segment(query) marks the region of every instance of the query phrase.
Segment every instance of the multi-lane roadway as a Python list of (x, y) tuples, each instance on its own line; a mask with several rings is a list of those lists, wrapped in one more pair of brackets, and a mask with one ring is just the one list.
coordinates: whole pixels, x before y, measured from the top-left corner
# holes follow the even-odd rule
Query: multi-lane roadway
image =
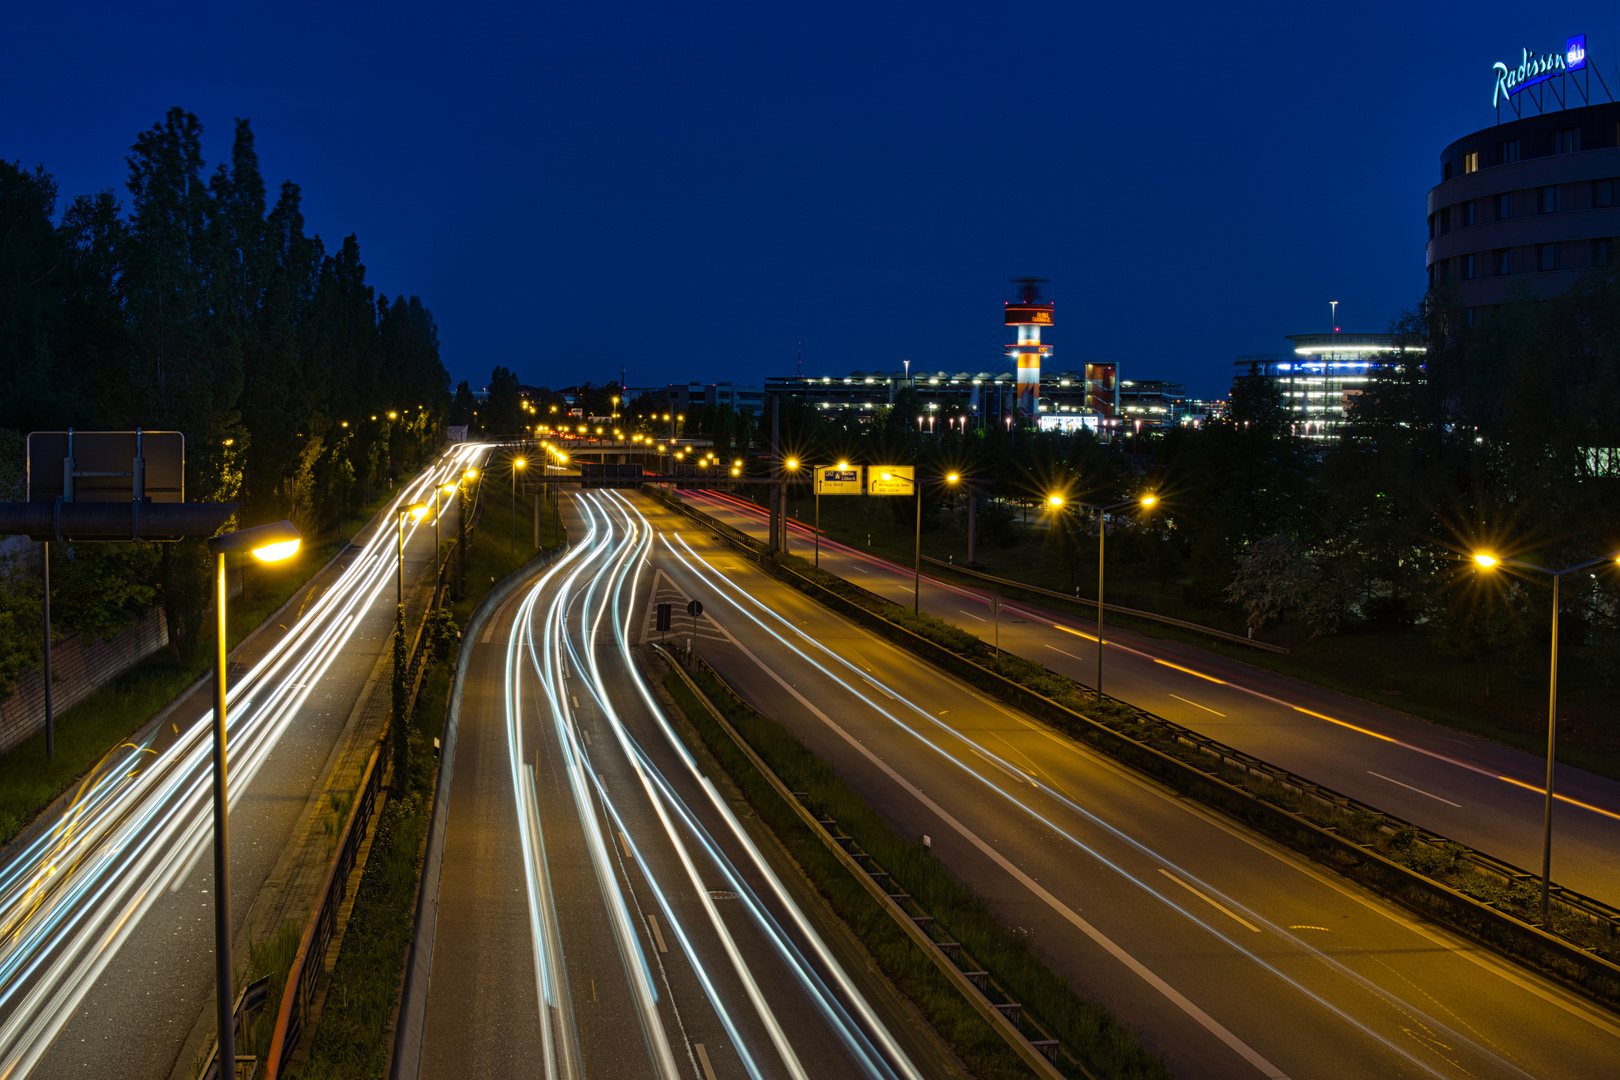
[[(1107, 693), (1520, 867), (1539, 869), (1541, 862), (1545, 762), (1535, 756), (1186, 645), (1109, 625), (1105, 630), (1105, 688)], [(1007, 601), (997, 620), (989, 607), (990, 591), (925, 576), (921, 583), (921, 609), (989, 640), (998, 634), (1001, 647), (1089, 685), (1096, 679), (1096, 624), (1074, 614), (1020, 601)], [(1613, 905), (1620, 902), (1620, 783), (1562, 764), (1555, 783), (1554, 879)], [(913, 603), (913, 570), (823, 537), (820, 548), (821, 567), (899, 604)], [(763, 539), (768, 525), (760, 507), (723, 494), (687, 491), (681, 495), (722, 522)], [(813, 536), (795, 524), (792, 551), (808, 558)]]
[(702, 769), (677, 734), (632, 646), (656, 582), (646, 566), (661, 542), (636, 508), (617, 495), (588, 493), (566, 501), (570, 550), (511, 594), (480, 630), (470, 654), (459, 711), (420, 1067), (422, 1077), (588, 1076), (729, 1078), (746, 1076), (915, 1078), (942, 1075), (943, 1055), (868, 970), (779, 856)]
[[(903, 832), (930, 836), (937, 856), (985, 895), (1005, 921), (1031, 936), (1050, 962), (1086, 994), (1114, 1008), (1183, 1077), (1601, 1077), (1620, 1060), (1620, 1019), (1469, 942), (1429, 925), (962, 685), (778, 583), (681, 516), (642, 496), (628, 496), (653, 534), (645, 571), (647, 600), (692, 597), (706, 605), (695, 632), (697, 649), (746, 696), (827, 759)], [(650, 637), (651, 609), (646, 608), (641, 632)]]
[[(115, 750), (75, 790), (71, 799), (5, 849), (0, 875), (0, 1077), (114, 1077), (159, 1080), (192, 1064), (176, 1060), (214, 992), (211, 833), (211, 686), (205, 683), (180, 702), (163, 723)], [(396, 566), (395, 516), (392, 506), (331, 565), (311, 579), (276, 620), (233, 656), (228, 702), (231, 804), (232, 908), (238, 930), (295, 831), (393, 627)], [(464, 446), (447, 454), (407, 485), (394, 505), (429, 499), (430, 486), (458, 475), (485, 450)], [(433, 567), (433, 524), (408, 519), (405, 560), (408, 585)]]

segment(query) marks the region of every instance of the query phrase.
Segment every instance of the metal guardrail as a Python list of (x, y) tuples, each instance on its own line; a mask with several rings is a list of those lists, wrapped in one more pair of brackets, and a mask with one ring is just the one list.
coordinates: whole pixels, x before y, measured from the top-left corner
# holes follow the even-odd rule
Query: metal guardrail
[[(878, 880), (889, 880), (891, 875), (854, 847), (852, 837), (835, 834), (836, 821), (816, 817), (799, 793), (792, 792), (683, 670), (688, 664), (707, 674), (746, 708), (751, 708), (705, 660), (686, 650), (654, 644), (654, 648), (670, 656), (673, 668), (748, 760), (800, 819), (868, 893), (1003, 1040), (1042, 1080), (1064, 1080), (1054, 1063), (1060, 1046), (996, 983), (994, 987), (1006, 1001), (992, 1001), (988, 992), (994, 982), (985, 971), (966, 971), (958, 965), (963, 952), (960, 942), (936, 941), (927, 928), (935, 923), (908, 895), (889, 892)], [(1030, 1023), (1043, 1038), (1031, 1040), (1021, 1029), (1021, 1021)], [(1092, 1075), (1070, 1054), (1064, 1054), (1087, 1076)], [(919, 907), (916, 915), (906, 909), (906, 903)]]
[[(1175, 626), (1261, 650), (1281, 654), (1290, 653), (1288, 648), (1189, 621), (1106, 602), (1102, 605), (1105, 611)], [(952, 572), (1012, 589), (1039, 594), (1095, 610), (1097, 601), (976, 571), (928, 556), (922, 556), (923, 560)]]
[(303, 1035), (304, 1027), (323, 967), (322, 961), (337, 926), (338, 911), (347, 895), (349, 878), (376, 808), (387, 761), (380, 739), (371, 755), (346, 824), (338, 842), (337, 851), (322, 888), (321, 900), (306, 926), (287, 978), (266, 1060), (265, 1080), (274, 1080)]
[[(238, 995), (233, 1011), (236, 1034), (235, 1044), (240, 1048), (249, 1045), (251, 1032), (268, 999), (270, 979), (267, 975), (244, 987)], [(255, 1080), (259, 1071), (259, 1061), (256, 1055), (236, 1054), (235, 1080)], [(219, 1080), (219, 1048), (217, 1038), (201, 1072), (199, 1080)]]
[[(1507, 887), (1539, 880), (1539, 876), (1437, 834), (1122, 701), (1103, 695), (1108, 704), (1158, 732), (1169, 742), (1197, 751), (1210, 765), (1207, 770), (1050, 699), (896, 623), (768, 558), (764, 545), (674, 498), (669, 504), (758, 560), (768, 573), (973, 686), (1275, 838), (1419, 912), (1561, 980), (1611, 1007), (1620, 1006), (1620, 965), (1575, 940), (1519, 918), (1486, 901), (1479, 900), (1273, 802), (1218, 774), (1223, 767), (1254, 776), (1327, 809), (1375, 815), (1386, 834), (1409, 829), (1415, 842), (1455, 856), (1457, 861)], [(1552, 888), (1553, 901), (1588, 921), (1608, 939), (1608, 951), (1620, 953), (1620, 909), (1556, 884)]]

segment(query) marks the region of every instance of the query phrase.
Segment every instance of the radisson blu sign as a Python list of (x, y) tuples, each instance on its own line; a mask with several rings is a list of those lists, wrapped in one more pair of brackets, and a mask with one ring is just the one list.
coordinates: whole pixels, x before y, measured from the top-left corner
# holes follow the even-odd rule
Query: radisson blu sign
[(1515, 68), (1499, 61), (1494, 64), (1493, 108), (1525, 88), (1570, 71), (1580, 70), (1586, 66), (1586, 49), (1585, 34), (1567, 38), (1565, 50), (1560, 54), (1545, 54), (1535, 57), (1524, 48), (1520, 62)]

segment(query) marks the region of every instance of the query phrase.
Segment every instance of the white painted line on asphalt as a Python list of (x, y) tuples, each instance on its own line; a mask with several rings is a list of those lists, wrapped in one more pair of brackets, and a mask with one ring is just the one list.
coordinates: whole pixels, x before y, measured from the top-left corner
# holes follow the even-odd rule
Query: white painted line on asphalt
[(591, 747), (592, 742), (588, 731), (582, 728), (581, 727), (580, 732), (584, 740), (587, 747)]
[(1285, 1073), (1147, 967), (1047, 889), (910, 781), (812, 702), (750, 649), (727, 632), (734, 645), (768, 676), (837, 735), (1026, 888), (1220, 1041), (1271, 1080), (1290, 1080)]
[(1260, 929), (1211, 897), (1167, 870), (1160, 868), (1158, 872), (1255, 933), (1261, 933)]
[(497, 619), (493, 616), (489, 620), (483, 633), (480, 638), (480, 644), (487, 644), (491, 642), (493, 634), (497, 624)]
[(959, 612), (981, 622), (990, 621), (963, 609), (958, 609)]
[(1169, 694), (1168, 696), (1205, 711), (1224, 718), (1227, 715), (1175, 694)]
[(1391, 783), (1460, 809), (1461, 804), (1438, 796), (1413, 786), (1383, 775), (1368, 769), (1368, 774)]
[(634, 856), (627, 837), (622, 831), (619, 831), (619, 837), (624, 854), (627, 860), (634, 861)]
[(1078, 661), (1085, 659), (1065, 650), (1059, 649), (1054, 646), (1046, 645), (1048, 649), (1058, 652), (1063, 655), (1067, 656)]
[(660, 953), (667, 953), (668, 949), (658, 923), (656, 913), (650, 910), (645, 913), (657, 948)]

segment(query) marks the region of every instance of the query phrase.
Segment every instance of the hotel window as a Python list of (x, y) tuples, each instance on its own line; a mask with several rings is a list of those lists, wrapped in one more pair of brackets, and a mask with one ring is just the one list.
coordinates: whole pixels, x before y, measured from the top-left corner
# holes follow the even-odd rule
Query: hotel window
[(1456, 226), (1459, 228), (1473, 226), (1476, 222), (1476, 204), (1473, 200), (1458, 205)]
[(1579, 152), (1581, 148), (1580, 131), (1579, 127), (1554, 131), (1551, 135), (1551, 153), (1555, 155)]
[(1558, 212), (1561, 208), (1561, 185), (1549, 185), (1539, 189), (1538, 198), (1538, 212), (1543, 214)]
[(1520, 140), (1504, 140), (1497, 144), (1497, 164), (1502, 165), (1518, 162), (1520, 158)]
[(1553, 243), (1537, 245), (1537, 271), (1552, 271), (1558, 269), (1557, 244)]
[(1592, 240), (1592, 248), (1591, 265), (1597, 267), (1612, 266), (1612, 238), (1600, 238)]
[(1593, 181), (1592, 204), (1594, 208), (1614, 206), (1616, 182), (1613, 178)]
[(1511, 249), (1497, 249), (1494, 253), (1494, 273), (1499, 276), (1511, 274)]
[(1513, 217), (1513, 194), (1509, 192), (1496, 195), (1496, 220), (1505, 220)]
[(1468, 254), (1461, 257), (1460, 262), (1460, 277), (1464, 280), (1471, 280), (1475, 278), (1476, 274), (1476, 266), (1475, 262), (1476, 256), (1473, 254)]
[(1477, 151), (1473, 151), (1464, 155), (1462, 159), (1463, 169), (1463, 174), (1469, 174), (1478, 171), (1478, 155)]

